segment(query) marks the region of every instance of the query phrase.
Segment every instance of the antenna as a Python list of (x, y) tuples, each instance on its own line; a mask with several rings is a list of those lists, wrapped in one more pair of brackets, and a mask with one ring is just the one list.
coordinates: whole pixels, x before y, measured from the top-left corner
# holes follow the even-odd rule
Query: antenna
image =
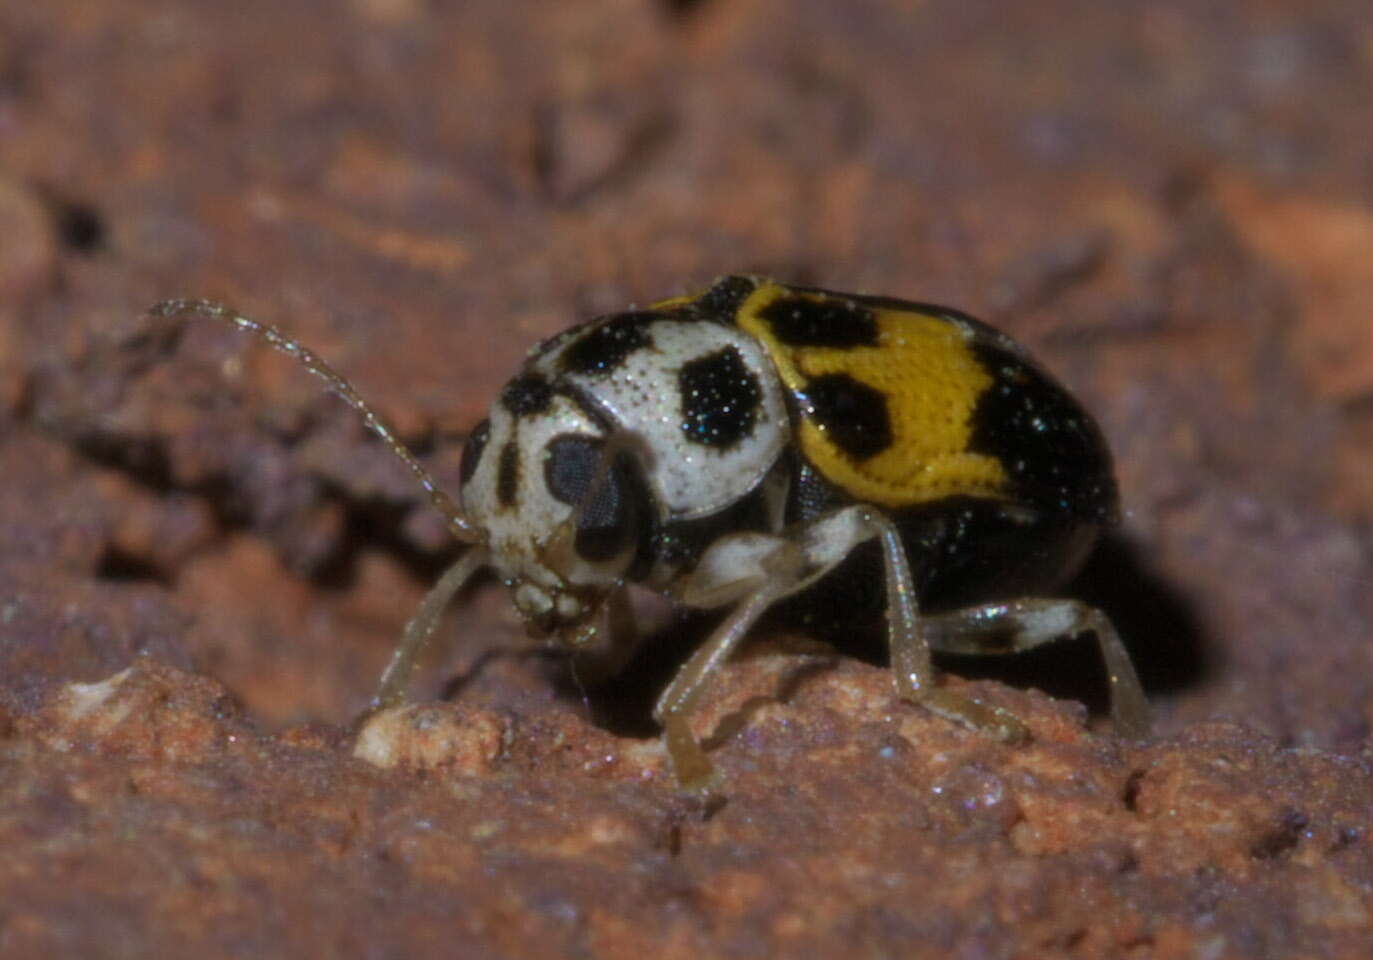
[(170, 299), (157, 304), (149, 311), (152, 316), (179, 321), (188, 316), (227, 323), (256, 336), (278, 351), (298, 361), (311, 373), (324, 381), (328, 389), (339, 396), (361, 416), (364, 423), (407, 466), (426, 492), (432, 504), (445, 518), (455, 538), (464, 543), (478, 543), (484, 539), (482, 532), (466, 517), (409, 448), (398, 438), (393, 430), (359, 394), (349, 381), (334, 370), (314, 352), (273, 326), (248, 317), (219, 302), (199, 299)]

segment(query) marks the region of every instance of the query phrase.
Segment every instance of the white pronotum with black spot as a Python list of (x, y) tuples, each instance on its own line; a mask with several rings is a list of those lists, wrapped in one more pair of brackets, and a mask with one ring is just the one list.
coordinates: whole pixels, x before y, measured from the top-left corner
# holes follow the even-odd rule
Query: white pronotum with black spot
[[(672, 576), (678, 564), (664, 564), (654, 547), (679, 543), (694, 521), (709, 519), (767, 489), (763, 482), (787, 444), (789, 432), (785, 399), (767, 354), (756, 340), (729, 326), (654, 312), (620, 314), (584, 324), (535, 349), (524, 368), (497, 399), (464, 455), (462, 501), (466, 514), (488, 533), (493, 568), (515, 591), (516, 603), (527, 617), (548, 629), (591, 612), (586, 595), (615, 587), (628, 576), (658, 584)], [(619, 455), (605, 453), (607, 442), (620, 450)], [(780, 519), (780, 502), (771, 511)]]

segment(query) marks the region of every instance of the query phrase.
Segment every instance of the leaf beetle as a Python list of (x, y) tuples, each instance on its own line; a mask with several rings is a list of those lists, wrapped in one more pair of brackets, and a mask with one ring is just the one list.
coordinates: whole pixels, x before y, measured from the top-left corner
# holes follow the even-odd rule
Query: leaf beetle
[(407, 626), (379, 685), (374, 710), (403, 701), (415, 661), (453, 597), (478, 570), (488, 567), (509, 587), (515, 607), (533, 630), (575, 649), (603, 628), (628, 584), (640, 584), (689, 607), (725, 611), (723, 618), (662, 693), (655, 710), (680, 787), (705, 791), (714, 780), (713, 768), (687, 724), (700, 692), (765, 612), (777, 605), (868, 604), (884, 615), (895, 689), (902, 698), (1009, 742), (1027, 736), (1016, 716), (936, 685), (930, 651), (1005, 654), (1089, 631), (1095, 635), (1110, 679), (1112, 716), (1119, 734), (1136, 739), (1148, 733), (1147, 702), (1126, 650), (1106, 615), (1076, 600), (1045, 598), (1076, 572), (1101, 532), (1117, 520), (1118, 497), (1108, 448), (1096, 424), (1079, 403), (1011, 338), (955, 309), (889, 298), (832, 292), (749, 275), (722, 277), (703, 292), (589, 320), (536, 345), (465, 441), (458, 499), (448, 495), (353, 387), (316, 355), (275, 328), (208, 300), (168, 300), (152, 308), (157, 316), (214, 318), (253, 333), (321, 377), (411, 469), (466, 550), (430, 591)]

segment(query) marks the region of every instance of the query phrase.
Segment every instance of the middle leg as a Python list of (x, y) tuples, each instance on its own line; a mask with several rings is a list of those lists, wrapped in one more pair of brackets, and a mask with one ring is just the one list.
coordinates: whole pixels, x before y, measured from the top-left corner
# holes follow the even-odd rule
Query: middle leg
[(861, 518), (870, 535), (878, 538), (881, 549), (887, 598), (887, 622), (891, 667), (898, 695), (909, 702), (920, 704), (939, 716), (956, 721), (1007, 742), (1015, 742), (1028, 738), (1028, 730), (1020, 720), (1004, 709), (984, 704), (956, 692), (935, 686), (927, 619), (920, 614), (908, 557), (898, 529), (891, 519), (873, 508), (854, 508), (861, 511)]

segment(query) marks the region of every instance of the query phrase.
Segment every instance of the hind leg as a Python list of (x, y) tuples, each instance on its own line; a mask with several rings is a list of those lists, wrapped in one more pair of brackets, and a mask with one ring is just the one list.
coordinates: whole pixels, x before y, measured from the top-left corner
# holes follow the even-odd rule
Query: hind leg
[(1089, 632), (1095, 635), (1110, 680), (1112, 718), (1117, 734), (1128, 739), (1144, 739), (1149, 733), (1148, 705), (1131, 660), (1110, 620), (1099, 610), (1078, 601), (1061, 599), (1024, 598), (1010, 601), (984, 604), (926, 617), (925, 630), (930, 647), (941, 651), (968, 654), (1002, 654), (1028, 650), (1043, 644)]

